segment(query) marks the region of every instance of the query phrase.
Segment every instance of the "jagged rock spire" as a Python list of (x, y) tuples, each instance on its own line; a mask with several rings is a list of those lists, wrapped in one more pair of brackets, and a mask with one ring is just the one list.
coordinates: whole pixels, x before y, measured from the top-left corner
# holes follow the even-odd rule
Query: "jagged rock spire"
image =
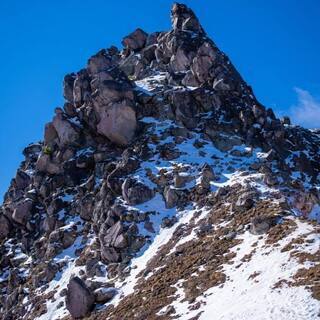
[(186, 5), (178, 3), (174, 3), (171, 10), (171, 16), (172, 26), (174, 31), (189, 31), (197, 33), (201, 33), (203, 34), (205, 33), (202, 27), (193, 11), (186, 6)]

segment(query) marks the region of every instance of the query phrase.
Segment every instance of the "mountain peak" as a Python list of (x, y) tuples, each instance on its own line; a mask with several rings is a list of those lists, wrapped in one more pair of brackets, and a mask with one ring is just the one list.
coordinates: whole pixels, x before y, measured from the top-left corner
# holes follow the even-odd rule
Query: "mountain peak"
[(11, 183), (0, 210), (0, 319), (60, 320), (85, 318), (90, 319), (262, 319), (315, 319), (319, 313), (319, 244), (320, 194), (320, 134), (290, 124), (290, 118), (278, 119), (272, 111), (257, 101), (250, 86), (243, 80), (228, 58), (206, 35), (194, 13), (183, 4), (174, 4), (171, 11), (173, 31), (147, 33), (139, 28), (124, 37), (121, 50), (115, 47), (102, 50), (90, 57), (85, 67), (64, 77), (63, 86), (64, 105), (56, 109), (52, 120), (44, 126), (43, 142), (29, 144), (23, 151), (24, 159)]
[(196, 16), (193, 11), (186, 6), (186, 5), (178, 3), (174, 3), (171, 10), (171, 16), (172, 26), (174, 31), (186, 31), (204, 35), (205, 33)]

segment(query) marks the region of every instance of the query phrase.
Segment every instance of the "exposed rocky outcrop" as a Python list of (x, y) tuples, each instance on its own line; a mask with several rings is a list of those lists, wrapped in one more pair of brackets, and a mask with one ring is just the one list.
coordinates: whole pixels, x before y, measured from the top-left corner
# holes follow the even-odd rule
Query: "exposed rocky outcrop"
[[(123, 38), (123, 49), (112, 47), (101, 50), (91, 57), (83, 69), (65, 76), (63, 82), (64, 105), (56, 110), (52, 121), (45, 125), (43, 141), (28, 145), (23, 151), (24, 159), (9, 187), (0, 210), (0, 319), (64, 319), (89, 317), (93, 319), (195, 319), (208, 318), (209, 306), (219, 301), (237, 305), (243, 312), (246, 296), (258, 303), (267, 297), (276, 305), (265, 318), (277, 317), (275, 310), (282, 310), (279, 319), (286, 319), (286, 312), (309, 319), (315, 318), (319, 287), (315, 280), (319, 266), (317, 226), (314, 220), (320, 220), (320, 137), (318, 132), (292, 125), (289, 118), (278, 119), (271, 110), (262, 105), (225, 55), (208, 36), (192, 10), (176, 2), (171, 9), (172, 30), (148, 33), (139, 28)], [(277, 295), (278, 289), (281, 295), (285, 283), (294, 302), (288, 308)], [(224, 318), (233, 319), (237, 316), (223, 304)], [(246, 319), (260, 318), (259, 308), (255, 308)], [(241, 285), (243, 278), (249, 286), (245, 296)], [(301, 305), (301, 292), (308, 309)], [(211, 317), (220, 318), (219, 309)], [(267, 268), (277, 270), (270, 275)]]

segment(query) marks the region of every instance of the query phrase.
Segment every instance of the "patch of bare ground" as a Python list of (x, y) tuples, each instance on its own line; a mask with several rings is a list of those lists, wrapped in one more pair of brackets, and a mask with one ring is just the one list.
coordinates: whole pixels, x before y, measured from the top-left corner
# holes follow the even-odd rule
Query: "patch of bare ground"
[(285, 238), (291, 234), (292, 232), (296, 230), (297, 226), (297, 225), (293, 220), (285, 219), (282, 223), (278, 224), (269, 230), (266, 241), (266, 245), (271, 245), (277, 246), (279, 245), (279, 241)]
[(313, 298), (320, 300), (320, 248), (314, 253), (305, 252), (298, 247), (305, 245), (311, 244), (316, 240), (312, 239), (307, 239), (308, 236), (314, 234), (319, 236), (320, 226), (316, 224), (312, 221), (308, 221), (309, 224), (313, 225), (314, 229), (313, 231), (303, 235), (291, 240), (281, 251), (284, 252), (290, 251), (290, 258), (294, 258), (299, 264), (303, 264), (307, 262), (310, 264), (311, 262), (311, 267), (300, 268), (291, 280), (281, 280), (276, 283), (272, 288), (280, 288), (285, 285), (288, 286), (303, 286), (310, 290), (311, 290)]
[[(150, 320), (157, 319), (174, 319), (178, 317), (173, 307), (160, 314), (165, 308), (178, 299), (189, 302), (191, 308), (198, 308), (196, 298), (200, 297), (205, 291), (214, 286), (223, 286), (226, 279), (223, 269), (224, 264), (232, 263), (236, 253), (229, 250), (242, 242), (231, 234), (239, 235), (245, 231), (250, 222), (251, 218), (262, 214), (271, 216), (279, 214), (282, 209), (275, 203), (264, 200), (258, 201), (252, 209), (237, 214), (231, 210), (231, 204), (235, 202), (240, 194), (236, 192), (229, 192), (225, 197), (219, 197), (219, 201), (213, 202), (211, 212), (203, 219), (195, 223), (195, 218), (189, 223), (178, 227), (171, 238), (148, 263), (146, 268), (138, 276), (138, 280), (133, 293), (123, 298), (116, 307), (111, 307), (107, 310), (92, 314), (91, 319), (105, 319), (116, 320), (135, 319), (139, 320), (146, 319)], [(197, 236), (193, 239), (180, 245), (175, 248), (176, 244), (193, 230), (202, 230), (201, 226), (213, 226), (205, 228), (206, 232), (196, 232)], [(184, 297), (178, 297), (176, 285), (181, 279)], [(283, 227), (285, 231), (293, 227), (289, 222), (287, 227)]]

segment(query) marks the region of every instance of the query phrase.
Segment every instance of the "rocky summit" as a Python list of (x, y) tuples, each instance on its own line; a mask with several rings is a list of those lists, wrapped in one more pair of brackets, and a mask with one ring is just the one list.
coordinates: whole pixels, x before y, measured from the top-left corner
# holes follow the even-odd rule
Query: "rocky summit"
[(148, 33), (138, 28), (122, 40), (123, 48), (109, 47), (90, 57), (85, 68), (65, 76), (63, 83), (64, 106), (56, 109), (52, 121), (45, 125), (43, 142), (29, 144), (23, 151), (24, 159), (11, 182), (0, 210), (0, 320), (108, 319), (113, 320), (191, 319), (260, 320), (270, 319), (303, 320), (316, 319), (320, 313), (320, 244), (319, 231), (320, 209), (320, 132), (292, 125), (289, 118), (278, 119), (272, 110), (262, 105), (227, 57), (208, 36), (195, 15), (186, 5), (175, 3), (171, 10), (172, 30)]

